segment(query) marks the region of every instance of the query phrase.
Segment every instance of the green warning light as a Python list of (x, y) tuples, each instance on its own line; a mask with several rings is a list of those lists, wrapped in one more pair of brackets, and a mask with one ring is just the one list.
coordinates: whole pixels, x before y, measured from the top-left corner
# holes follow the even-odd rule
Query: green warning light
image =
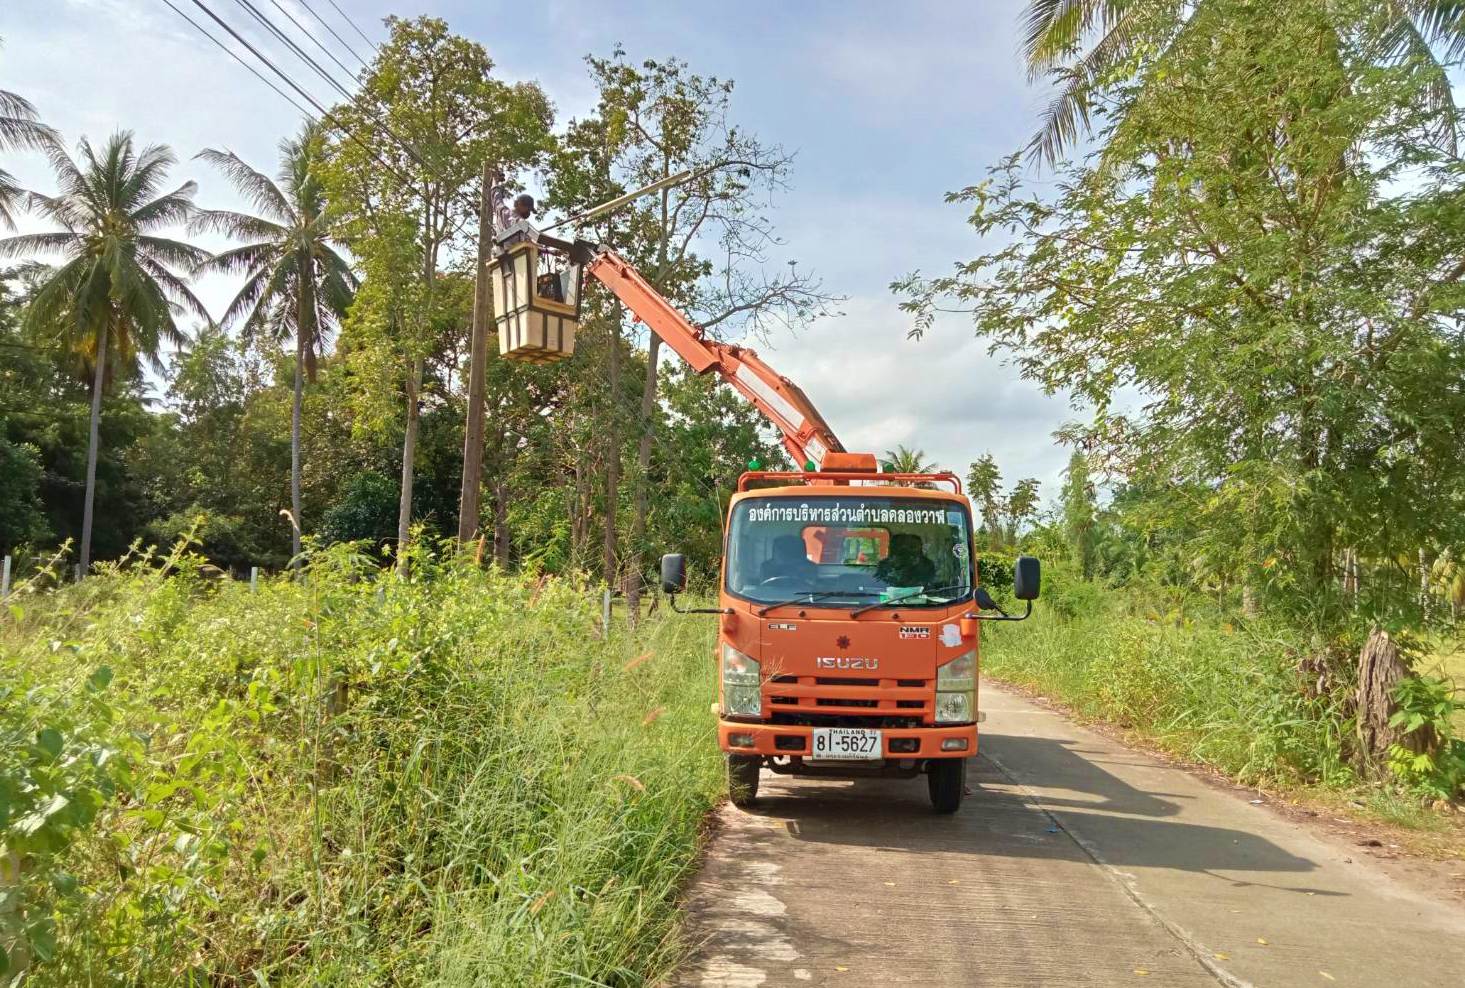
[(805, 472), (814, 472), (818, 469), (815, 463), (812, 459), (808, 459), (804, 465)]
[(759, 471), (762, 467), (761, 462), (756, 458), (751, 458), (747, 464), (747, 468), (751, 471)]

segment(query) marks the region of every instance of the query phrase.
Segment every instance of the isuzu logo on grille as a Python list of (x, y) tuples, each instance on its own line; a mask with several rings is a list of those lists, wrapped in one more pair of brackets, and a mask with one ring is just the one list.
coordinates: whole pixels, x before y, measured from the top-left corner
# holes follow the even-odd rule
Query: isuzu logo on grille
[(878, 658), (869, 658), (845, 656), (816, 657), (816, 667), (824, 669), (855, 670), (878, 670), (879, 662)]

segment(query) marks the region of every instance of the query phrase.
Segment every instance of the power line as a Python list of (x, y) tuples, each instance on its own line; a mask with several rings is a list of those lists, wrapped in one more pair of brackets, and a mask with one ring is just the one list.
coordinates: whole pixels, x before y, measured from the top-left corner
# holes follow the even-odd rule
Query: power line
[(297, 0), (334, 38), (337, 42), (359, 62), (363, 68), (368, 68), (368, 63), (356, 51), (351, 45), (347, 43), (333, 27), (318, 13), (314, 9), (307, 0)]
[[(370, 145), (363, 141), (296, 83), (291, 77), (280, 69), (200, 0), (191, 0), (231, 36), (284, 81), (321, 114), (320, 118), (359, 145), (388, 170), (406, 185), (411, 185), (411, 180), (382, 158)], [(308, 118), (315, 119), (306, 111), (302, 110)], [(169, 0), (163, 0), (171, 7)]]
[(190, 17), (187, 13), (176, 6), (169, 0), (162, 0), (162, 2), (252, 74), (293, 106), (305, 117), (311, 118), (311, 114), (302, 106), (247, 62), (232, 49), (219, 40)]
[(282, 14), (304, 35), (342, 70), (349, 78), (356, 79), (355, 73), (344, 65), (329, 48), (324, 45), (312, 32), (308, 30), (277, 0), (270, 0), (273, 6)]
[[(201, 0), (192, 0), (193, 3), (319, 112), (320, 118), (357, 144), (408, 188), (414, 184), (411, 178), (399, 170), (376, 150), (355, 134), (330, 111), (324, 107), (292, 78), (218, 15)], [(443, 180), (413, 146), (394, 132), (384, 121), (373, 119), (376, 124), (422, 168), (434, 179)], [(458, 201), (460, 205), (466, 204), (470, 211), (476, 210), (477, 204), (468, 199), (463, 192), (448, 197), (450, 201)], [(236, 0), (265, 22), (278, 37), (278, 29), (245, 0)], [(348, 101), (355, 102), (355, 97), (348, 91), (342, 90)], [(168, 0), (162, 1), (193, 23)], [(257, 72), (253, 73), (279, 92), (277, 88)], [(311, 114), (290, 100), (308, 119)], [(235, 59), (240, 58), (233, 51), (222, 45)], [(287, 41), (293, 49), (298, 47)]]
[(281, 42), (298, 58), (304, 62), (346, 99), (350, 101), (353, 97), (352, 93), (347, 89), (278, 27), (275, 23), (262, 13), (248, 0), (235, 0), (236, 4), (244, 9)]
[[(354, 102), (357, 95), (346, 89), (277, 27), (269, 18), (264, 15), (248, 0), (236, 0), (237, 4), (244, 8), (297, 55), (339, 91), (348, 102)], [(376, 119), (376, 123), (422, 168), (428, 169), (427, 163), (413, 145), (394, 131), (384, 120)], [(256, 55), (285, 79), (295, 89), (305, 95), (303, 90), (290, 78), (266, 60), (256, 50)], [(329, 115), (327, 111), (312, 99), (311, 101), (323, 115)], [(237, 34), (225, 25), (226, 29), (237, 38)], [(200, 4), (200, 0), (193, 1)]]
[(364, 40), (376, 50), (380, 50), (379, 46), (367, 36), (350, 16), (346, 14), (336, 2), (336, 0), (327, 0), (330, 4), (343, 19), (347, 21), (356, 32)]

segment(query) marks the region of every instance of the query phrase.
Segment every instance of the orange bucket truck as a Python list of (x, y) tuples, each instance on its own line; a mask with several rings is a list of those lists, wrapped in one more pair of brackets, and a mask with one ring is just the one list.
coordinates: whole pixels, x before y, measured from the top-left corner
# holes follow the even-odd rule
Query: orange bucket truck
[[(941, 814), (958, 810), (965, 791), (966, 764), (978, 747), (979, 624), (986, 620), (1024, 620), (1039, 592), (1039, 560), (1021, 556), (1015, 567), (1014, 596), (1027, 604), (1024, 614), (1008, 616), (979, 585), (971, 507), (954, 473), (882, 474), (874, 454), (847, 452), (801, 389), (769, 368), (753, 350), (708, 338), (650, 285), (629, 262), (604, 246), (539, 237), (536, 250), (563, 258), (559, 282), (576, 286), (587, 273), (605, 286), (698, 373), (716, 373), (772, 421), (799, 470), (744, 473), (729, 506), (716, 607), (684, 610), (718, 617), (718, 740), (727, 761), (731, 799), (741, 807), (756, 799), (761, 769), (792, 775), (926, 777), (933, 808)], [(661, 588), (675, 600), (686, 584), (685, 557), (670, 553), (661, 559)]]

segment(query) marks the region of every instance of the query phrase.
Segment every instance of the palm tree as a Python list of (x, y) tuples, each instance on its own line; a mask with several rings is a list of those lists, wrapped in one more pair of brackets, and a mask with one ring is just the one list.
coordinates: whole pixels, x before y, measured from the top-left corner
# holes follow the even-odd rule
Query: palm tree
[(304, 379), (315, 380), (317, 356), (324, 350), (328, 323), (343, 320), (358, 282), (348, 262), (333, 246), (333, 218), (315, 170), (321, 138), (318, 126), (307, 123), (298, 136), (280, 142), (281, 165), (274, 181), (229, 152), (207, 149), (197, 156), (220, 168), (261, 215), (221, 210), (199, 211), (192, 228), (220, 232), (245, 243), (209, 259), (199, 270), (245, 275), (245, 282), (223, 316), (223, 324), (241, 323), (246, 340), (263, 336), (279, 341), (293, 339), (295, 352), (291, 435), (292, 553), (300, 553), (301, 487), (301, 425)]
[[(1025, 55), (1030, 78), (1050, 75), (1060, 88), (1043, 115), (1041, 127), (1028, 146), (1029, 153), (1053, 164), (1089, 126), (1091, 101), (1106, 75), (1155, 42), (1162, 53), (1191, 24), (1206, 21), (1194, 15), (1207, 6), (1208, 0), (1030, 0), (1023, 17)], [(1427, 91), (1436, 123), (1432, 137), (1453, 152), (1456, 142), (1457, 115), (1446, 67), (1465, 52), (1465, 8), (1456, 0), (1377, 0), (1362, 7), (1326, 9), (1340, 38), (1362, 33), (1371, 39), (1373, 58), (1380, 64), (1397, 64), (1412, 61), (1427, 68), (1431, 81)]]
[[(882, 465), (887, 472), (902, 473), (931, 473), (939, 471), (940, 467), (926, 459), (924, 451), (917, 449), (909, 449), (902, 445), (898, 445), (895, 450), (886, 451)], [(912, 486), (920, 488), (934, 488), (934, 484), (923, 481), (898, 481), (896, 486)]]
[[(49, 127), (40, 123), (34, 106), (17, 94), (0, 89), (0, 150), (27, 148), (46, 150), (57, 142), (57, 134)], [(14, 230), (14, 210), (25, 194), (8, 172), (0, 168), (0, 226)]]
[(923, 450), (915, 449), (909, 449), (902, 445), (898, 445), (895, 450), (887, 451), (884, 460), (884, 466), (888, 472), (903, 473), (930, 473), (938, 469), (935, 465), (927, 461)]
[(150, 232), (184, 223), (192, 214), (195, 184), (191, 181), (160, 195), (175, 157), (167, 147), (152, 144), (136, 152), (131, 132), (116, 132), (98, 152), (84, 139), (78, 147), (80, 166), (57, 144), (47, 149), (60, 191), (55, 197), (30, 192), (26, 198), (31, 210), (63, 227), (61, 231), (20, 235), (0, 240), (0, 258), (58, 254), (63, 261), (46, 274), (27, 307), (24, 326), (30, 332), (54, 335), (91, 365), (92, 391), (80, 557), (82, 574), (89, 568), (101, 402), (104, 389), (116, 372), (136, 373), (140, 356), (161, 372), (160, 350), (165, 343), (180, 347), (186, 338), (174, 319), (187, 311), (207, 321), (208, 313), (177, 271), (190, 271), (209, 256), (203, 249)]

